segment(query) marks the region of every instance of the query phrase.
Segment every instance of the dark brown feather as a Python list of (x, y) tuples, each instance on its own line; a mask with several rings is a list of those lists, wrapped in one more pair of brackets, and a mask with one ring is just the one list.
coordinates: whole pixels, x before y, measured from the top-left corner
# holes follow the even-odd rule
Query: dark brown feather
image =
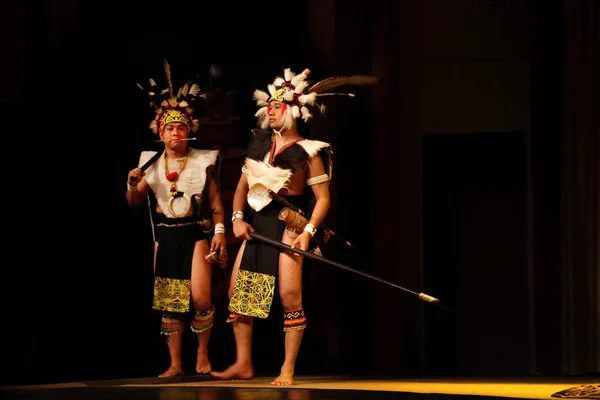
[(373, 76), (365, 75), (355, 75), (351, 76), (337, 76), (328, 78), (314, 84), (307, 89), (306, 93), (321, 93), (337, 88), (337, 87), (351, 85), (356, 86), (373, 85), (377, 83), (377, 78)]

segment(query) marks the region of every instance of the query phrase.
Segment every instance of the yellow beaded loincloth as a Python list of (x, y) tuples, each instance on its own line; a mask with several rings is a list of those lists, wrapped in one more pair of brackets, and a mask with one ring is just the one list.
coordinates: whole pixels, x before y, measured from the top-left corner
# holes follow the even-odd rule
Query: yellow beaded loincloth
[(235, 285), (228, 309), (233, 313), (254, 317), (263, 318), (267, 318), (269, 314), (274, 295), (275, 281), (275, 276), (256, 272), (251, 272), (246, 270), (240, 269), (236, 280)]

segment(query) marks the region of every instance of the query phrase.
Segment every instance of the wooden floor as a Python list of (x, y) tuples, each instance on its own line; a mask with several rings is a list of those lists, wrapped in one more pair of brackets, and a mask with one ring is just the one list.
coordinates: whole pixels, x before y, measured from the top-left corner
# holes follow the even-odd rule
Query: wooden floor
[(5, 387), (0, 387), (0, 398), (29, 400), (56, 399), (72, 400), (76, 399), (105, 400), (131, 399), (184, 400), (249, 400), (253, 399), (270, 400), (324, 400), (343, 399), (347, 400), (378, 399), (415, 399), (428, 400), (454, 399), (463, 397), (467, 400), (482, 399), (552, 399), (562, 398), (600, 399), (600, 385), (597, 379), (587, 378), (575, 378), (559, 379), (541, 378), (447, 379), (405, 379), (349, 378), (341, 376), (300, 376), (293, 387), (275, 387), (270, 384), (271, 377), (260, 377), (247, 381), (234, 380), (230, 381), (219, 381), (203, 376), (188, 376), (173, 378), (144, 378), (103, 381), (62, 383), (57, 384)]

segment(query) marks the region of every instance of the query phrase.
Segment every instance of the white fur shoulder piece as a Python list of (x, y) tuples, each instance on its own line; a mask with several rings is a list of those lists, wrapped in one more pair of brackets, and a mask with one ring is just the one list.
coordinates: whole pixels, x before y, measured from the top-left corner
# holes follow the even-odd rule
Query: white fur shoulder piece
[[(142, 167), (149, 159), (157, 153), (156, 151), (143, 151), (140, 156), (139, 160), (138, 167)], [(162, 154), (165, 151), (161, 151)]]
[(244, 168), (243, 166), (243, 171), (247, 176), (249, 189), (255, 184), (259, 183), (276, 193), (289, 184), (292, 174), (291, 170), (275, 167), (267, 163), (258, 161), (246, 157)]
[(331, 147), (331, 144), (325, 142), (314, 140), (305, 139), (298, 142), (296, 143), (301, 146), (302, 146), (309, 156), (309, 159), (313, 157), (321, 150), (328, 147)]

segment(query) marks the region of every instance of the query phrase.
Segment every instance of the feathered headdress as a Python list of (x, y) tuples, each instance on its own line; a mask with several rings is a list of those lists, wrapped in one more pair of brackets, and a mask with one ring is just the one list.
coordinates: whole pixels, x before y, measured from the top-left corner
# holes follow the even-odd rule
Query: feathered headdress
[[(176, 122), (186, 123), (192, 132), (197, 133), (199, 126), (199, 121), (193, 117), (196, 103), (199, 98), (206, 98), (206, 95), (201, 93), (201, 88), (195, 81), (197, 77), (189, 81), (174, 94), (172, 85), (170, 66), (165, 58), (164, 66), (167, 82), (167, 87), (161, 91), (153, 78), (149, 79), (150, 88), (148, 89), (148, 93), (150, 100), (150, 107), (153, 107), (156, 115), (149, 126), (153, 133), (157, 134), (163, 126), (169, 123)], [(146, 91), (143, 86), (137, 83), (137, 86), (142, 90)]]
[(313, 84), (306, 80), (311, 70), (305, 69), (301, 74), (295, 74), (288, 67), (284, 72), (283, 77), (278, 76), (267, 87), (269, 93), (259, 90), (254, 91), (253, 98), (260, 108), (255, 115), (258, 119), (259, 126), (264, 129), (269, 128), (268, 113), (268, 106), (271, 101), (280, 101), (291, 106), (284, 113), (284, 129), (288, 129), (292, 126), (294, 119), (301, 117), (303, 121), (308, 122), (313, 116), (308, 107), (316, 107), (324, 114), (324, 106), (317, 102), (318, 97), (330, 95), (346, 95), (354, 97), (354, 93), (336, 93), (330, 91), (341, 86), (352, 85), (374, 85), (377, 81), (376, 77), (365, 75), (341, 76), (331, 77)]

